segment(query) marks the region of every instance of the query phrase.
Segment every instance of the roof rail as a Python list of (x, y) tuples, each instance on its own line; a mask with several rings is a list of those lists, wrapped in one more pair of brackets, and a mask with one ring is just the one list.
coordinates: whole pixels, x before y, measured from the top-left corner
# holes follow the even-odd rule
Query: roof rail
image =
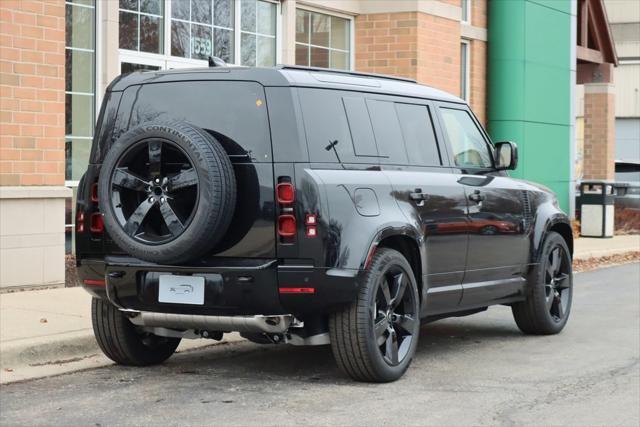
[(349, 71), (337, 69), (325, 68), (303, 66), (293, 65), (278, 65), (274, 68), (281, 70), (300, 70), (304, 71), (325, 72), (329, 73), (342, 74), (354, 76), (375, 78), (408, 82), (412, 83), (416, 83), (416, 80), (402, 77), (390, 76), (381, 74), (371, 73), (365, 73), (361, 72)]

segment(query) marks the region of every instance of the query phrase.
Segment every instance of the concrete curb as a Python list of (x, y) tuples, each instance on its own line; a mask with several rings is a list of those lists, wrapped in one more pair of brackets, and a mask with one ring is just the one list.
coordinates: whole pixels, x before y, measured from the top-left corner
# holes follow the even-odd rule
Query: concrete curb
[[(91, 368), (109, 365), (113, 363), (103, 355), (96, 341), (92, 330), (83, 330), (78, 332), (66, 333), (61, 336), (57, 335), (3, 343), (0, 352), (0, 384), (4, 384), (66, 373)], [(246, 341), (236, 333), (229, 333), (220, 341), (204, 339), (184, 339), (178, 348), (179, 353), (205, 347), (244, 341)]]
[(574, 255), (574, 260), (585, 260), (593, 258), (598, 258), (608, 256), (620, 255), (631, 254), (640, 251), (640, 249), (604, 249), (600, 250), (594, 250)]

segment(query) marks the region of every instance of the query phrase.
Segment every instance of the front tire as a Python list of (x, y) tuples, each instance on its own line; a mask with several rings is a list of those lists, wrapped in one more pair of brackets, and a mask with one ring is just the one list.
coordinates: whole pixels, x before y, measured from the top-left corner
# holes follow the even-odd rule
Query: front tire
[(517, 325), (523, 333), (536, 335), (547, 335), (559, 333), (565, 326), (570, 313), (573, 292), (572, 279), (572, 262), (570, 252), (564, 239), (561, 235), (555, 232), (550, 232), (544, 240), (539, 262), (530, 276), (528, 286), (528, 296), (526, 300), (512, 306), (512, 312)]
[(379, 248), (374, 256), (361, 284), (357, 300), (342, 311), (334, 313), (329, 318), (330, 337), (333, 354), (341, 370), (357, 381), (376, 382), (389, 382), (399, 379), (408, 368), (416, 350), (420, 328), (418, 286), (410, 265), (400, 252), (388, 248)]
[(125, 314), (108, 302), (98, 298), (92, 298), (92, 321), (94, 333), (99, 346), (106, 356), (118, 364), (133, 366), (147, 366), (162, 363), (174, 353), (181, 340), (180, 338), (171, 338), (161, 337), (148, 333), (143, 333), (137, 330), (134, 324), (127, 318)]

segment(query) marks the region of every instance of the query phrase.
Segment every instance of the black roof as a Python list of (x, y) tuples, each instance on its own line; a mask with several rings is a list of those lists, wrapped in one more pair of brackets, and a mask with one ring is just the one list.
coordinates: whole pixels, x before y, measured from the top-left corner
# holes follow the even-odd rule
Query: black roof
[(239, 81), (254, 81), (268, 87), (280, 86), (303, 87), (314, 87), (352, 90), (413, 97), (446, 101), (458, 103), (466, 103), (462, 99), (443, 91), (419, 84), (412, 80), (398, 77), (339, 70), (307, 67), (279, 65), (271, 68), (229, 66), (225, 67), (208, 67), (188, 69), (178, 69), (162, 71), (154, 71), (136, 72), (120, 76), (111, 83), (108, 90), (113, 91), (121, 91), (132, 85), (184, 81), (220, 80)]

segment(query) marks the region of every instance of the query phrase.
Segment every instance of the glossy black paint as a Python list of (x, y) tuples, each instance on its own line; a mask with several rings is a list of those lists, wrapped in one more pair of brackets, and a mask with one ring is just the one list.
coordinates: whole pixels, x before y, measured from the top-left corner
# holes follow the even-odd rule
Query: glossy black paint
[[(147, 264), (128, 257), (105, 236), (86, 232), (76, 234), (76, 251), (82, 279), (107, 279), (104, 292), (92, 284), (92, 292), (126, 308), (204, 314), (272, 314), (292, 312), (301, 317), (322, 315), (354, 300), (368, 257), (377, 247), (386, 246), (401, 250), (411, 263), (421, 291), (421, 317), (432, 318), (476, 311), (489, 305), (523, 300), (529, 271), (537, 263), (540, 245), (549, 230), (561, 231), (572, 248), (569, 220), (558, 207), (552, 192), (539, 186), (510, 178), (497, 168), (465, 169), (456, 166), (439, 110), (443, 107), (470, 111), (463, 101), (440, 91), (397, 80), (315, 71), (231, 68), (135, 74), (118, 79), (109, 88), (101, 111), (89, 167), (79, 187), (78, 210), (89, 214), (100, 209), (90, 198), (90, 186), (96, 181), (103, 156), (118, 136), (137, 124), (151, 119), (186, 120), (217, 136), (233, 162), (239, 190), (234, 218), (227, 234), (208, 257), (180, 266)], [(207, 276), (206, 304), (202, 308), (157, 304), (158, 273), (200, 274)], [(294, 183), (297, 195), (293, 208), (298, 230), (292, 239), (278, 238), (275, 221), (282, 208), (275, 199), (275, 185), (283, 179)], [(423, 152), (409, 141), (423, 136), (407, 117), (412, 115), (426, 119), (430, 151)], [(315, 287), (315, 294), (279, 294), (278, 287)], [(317, 216), (317, 236), (307, 236), (306, 215)], [(491, 141), (474, 117), (490, 151)], [(126, 273), (121, 277), (108, 277), (113, 270)], [(393, 120), (397, 110), (403, 113)]]

